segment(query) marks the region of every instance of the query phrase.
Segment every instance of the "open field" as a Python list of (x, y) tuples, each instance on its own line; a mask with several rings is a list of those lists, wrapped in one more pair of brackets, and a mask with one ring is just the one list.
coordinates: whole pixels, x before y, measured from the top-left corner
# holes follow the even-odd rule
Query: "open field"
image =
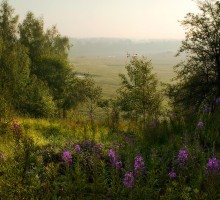
[[(115, 92), (118, 88), (120, 84), (120, 79), (118, 75), (120, 73), (126, 73), (125, 67), (129, 62), (129, 58), (125, 57), (127, 56), (122, 57), (117, 56), (99, 57), (87, 57), (81, 56), (83, 57), (75, 57), (70, 59), (73, 64), (75, 69), (79, 75), (84, 75), (82, 74), (88, 73), (93, 76), (98, 85), (100, 85), (103, 89), (103, 95), (106, 97), (110, 97), (114, 96)], [(173, 53), (167, 52), (168, 53), (154, 54), (147, 56), (147, 59), (151, 59), (153, 66), (153, 70), (157, 75), (159, 81), (167, 83), (174, 77), (173, 66), (179, 62), (182, 58), (176, 58)]]

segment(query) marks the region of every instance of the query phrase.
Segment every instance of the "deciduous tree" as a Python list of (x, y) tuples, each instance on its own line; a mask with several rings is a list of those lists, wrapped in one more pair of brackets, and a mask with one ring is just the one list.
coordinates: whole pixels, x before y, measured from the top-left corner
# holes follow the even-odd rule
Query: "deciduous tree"
[(175, 106), (184, 109), (197, 109), (204, 103), (212, 104), (214, 99), (220, 96), (220, 13), (220, 2), (215, 0), (204, 0), (198, 2), (199, 13), (188, 13), (181, 23), (186, 30), (185, 39), (182, 43), (177, 55), (184, 53), (186, 54), (186, 60), (175, 66), (175, 70), (177, 74), (175, 79), (176, 83), (168, 86), (168, 94)]
[(144, 122), (146, 121), (147, 117), (151, 117), (156, 115), (160, 112), (161, 96), (157, 88), (158, 82), (155, 76), (152, 72), (152, 65), (151, 61), (144, 58), (139, 58), (135, 56), (130, 58), (130, 63), (125, 67), (127, 71), (127, 75), (123, 74), (120, 74), (121, 81), (121, 87), (118, 91), (118, 95), (119, 95), (118, 99), (121, 110), (128, 113), (129, 117), (136, 119), (136, 121), (140, 119)]

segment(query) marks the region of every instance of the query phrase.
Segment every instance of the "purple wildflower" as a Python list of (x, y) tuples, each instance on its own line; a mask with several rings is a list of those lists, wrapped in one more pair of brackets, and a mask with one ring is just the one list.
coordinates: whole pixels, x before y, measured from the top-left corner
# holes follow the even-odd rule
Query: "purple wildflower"
[(110, 149), (108, 153), (108, 157), (109, 156), (111, 161), (114, 162), (116, 161), (116, 154), (114, 150)]
[(103, 158), (102, 149), (102, 148), (101, 144), (95, 144), (93, 147), (93, 151), (96, 156), (100, 158)]
[(135, 158), (134, 165), (135, 175), (136, 175), (144, 171), (145, 170), (145, 166), (144, 159), (142, 156), (136, 156)]
[(14, 121), (14, 123), (12, 125), (13, 132), (19, 135), (21, 134), (21, 127), (19, 123), (17, 122), (19, 121)]
[(116, 168), (117, 168), (121, 169), (122, 167), (122, 161), (116, 161), (114, 164)]
[(89, 140), (85, 140), (83, 143), (84, 146), (88, 146), (92, 144), (91, 143)]
[(64, 162), (66, 165), (70, 165), (72, 162), (72, 157), (71, 152), (67, 151), (65, 151), (64, 153), (63, 151), (63, 155), (62, 158)]
[(130, 139), (127, 135), (125, 138), (125, 142), (128, 143), (130, 142)]
[(95, 144), (93, 148), (94, 153), (98, 155), (101, 153), (101, 144)]
[(77, 153), (80, 153), (81, 147), (80, 149), (80, 145), (75, 145), (74, 148)]
[(220, 104), (220, 97), (219, 97), (215, 100), (216, 104)]
[(212, 108), (207, 106), (203, 108), (205, 109), (202, 111), (207, 112), (211, 112)]
[(210, 174), (215, 174), (219, 172), (220, 166), (219, 167), (220, 163), (220, 162), (217, 158), (213, 157), (214, 158), (209, 158), (209, 160), (206, 166), (207, 173)]
[(172, 179), (176, 178), (176, 173), (173, 171), (172, 171), (167, 175)]
[(117, 168), (121, 168), (122, 166), (122, 162), (119, 160), (118, 162), (116, 152), (114, 150), (110, 149), (108, 153), (108, 155), (110, 158), (111, 164)]
[(200, 119), (197, 125), (197, 126), (200, 130), (203, 126), (203, 123)]
[(16, 121), (13, 123), (13, 127), (15, 131), (16, 130), (20, 129), (20, 125), (19, 125), (18, 121)]
[(125, 187), (132, 188), (134, 187), (134, 182), (135, 180), (133, 172), (129, 172), (131, 173), (128, 173), (124, 175), (123, 184)]
[(94, 149), (100, 149), (101, 148), (101, 144), (95, 144), (94, 147)]
[(188, 160), (188, 152), (186, 150), (180, 149), (179, 152), (177, 160), (178, 160), (179, 164), (186, 164), (186, 163)]

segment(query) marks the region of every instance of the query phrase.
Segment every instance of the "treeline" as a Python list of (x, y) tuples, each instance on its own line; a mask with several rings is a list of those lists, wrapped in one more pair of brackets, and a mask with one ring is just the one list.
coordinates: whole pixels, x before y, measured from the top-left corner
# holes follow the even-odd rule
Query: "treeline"
[(18, 21), (19, 16), (14, 14), (14, 9), (9, 5), (7, 1), (3, 1), (0, 8), (0, 94), (0, 115), (4, 115), (12, 111), (19, 114), (37, 117), (66, 116), (67, 110), (76, 107), (79, 102), (82, 102), (91, 97), (91, 93), (98, 91), (100, 96), (100, 89), (96, 87), (93, 80), (88, 77), (82, 80), (77, 78), (72, 66), (68, 63), (68, 52), (71, 46), (68, 38), (61, 35), (55, 26), (45, 30), (44, 26), (44, 22), (42, 18), (36, 18), (32, 12), (28, 12), (24, 20), (20, 24)]
[(101, 99), (102, 89), (95, 85), (94, 80), (87, 75), (83, 78), (78, 78), (68, 60), (68, 52), (71, 46), (69, 39), (60, 35), (60, 34), (55, 26), (46, 30), (44, 28), (44, 22), (42, 18), (36, 18), (33, 13), (28, 12), (23, 22), (18, 23), (18, 17), (6, 0), (2, 2), (0, 12), (0, 45), (1, 49), (0, 54), (0, 117), (12, 111), (20, 115), (35, 117), (49, 117), (53, 116), (60, 117), (66, 117), (68, 110), (76, 108), (79, 104), (86, 108), (93, 128), (94, 122), (94, 112), (97, 106), (108, 112), (108, 117), (111, 113), (111, 123), (113, 130), (117, 125), (118, 122), (119, 110), (124, 117), (137, 121), (146, 121), (146, 117), (150, 115), (157, 115), (160, 109), (161, 97), (157, 90), (157, 86), (158, 82), (152, 72), (152, 62), (144, 58), (130, 57), (130, 62), (126, 67), (127, 71), (127, 75), (120, 74), (122, 82), (115, 99), (105, 100)]
[[(112, 111), (112, 120), (116, 123), (117, 116), (125, 116), (140, 124), (145, 124), (146, 120), (150, 118), (156, 119), (161, 113), (162, 94), (157, 90), (158, 82), (155, 75), (152, 72), (152, 66), (151, 61), (146, 59), (135, 56), (130, 56), (130, 63), (125, 67), (127, 71), (126, 75), (120, 74), (121, 86), (117, 92), (117, 97), (113, 100), (101, 100), (102, 89), (96, 86), (93, 79), (87, 76), (83, 79), (77, 78), (73, 68), (68, 61), (68, 52), (71, 46), (69, 39), (61, 35), (55, 26), (46, 30), (44, 28), (44, 23), (42, 18), (36, 18), (33, 13), (29, 12), (21, 23), (18, 23), (18, 16), (14, 14), (14, 10), (8, 5), (7, 1), (3, 1), (0, 10), (0, 117), (10, 110), (12, 110), (19, 114), (37, 117), (49, 117), (51, 116), (66, 117), (68, 110), (76, 108), (78, 104), (86, 102), (92, 126), (94, 122), (94, 110), (97, 105), (107, 111), (108, 117)], [(177, 54), (185, 53), (186, 59), (175, 66), (176, 76), (174, 84), (170, 84), (166, 85), (165, 93), (169, 98), (174, 112), (190, 112), (194, 113), (208, 107), (213, 113), (215, 109), (216, 101), (220, 96), (220, 20), (219, 16), (220, 8), (220, 1), (201, 1), (197, 4), (201, 12), (197, 14), (189, 13), (181, 23), (186, 29), (186, 37), (181, 46)]]

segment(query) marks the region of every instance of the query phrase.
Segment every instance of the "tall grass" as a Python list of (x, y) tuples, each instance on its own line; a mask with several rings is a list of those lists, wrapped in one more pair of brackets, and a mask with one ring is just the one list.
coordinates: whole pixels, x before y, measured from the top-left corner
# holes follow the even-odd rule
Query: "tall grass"
[[(113, 130), (105, 124), (98, 123), (93, 130), (86, 121), (69, 120), (55, 120), (20, 118), (12, 121), (0, 121), (0, 199), (144, 199), (220, 199), (220, 190), (218, 186), (220, 182), (219, 169), (219, 161), (220, 155), (219, 148), (220, 114), (218, 109), (215, 113), (206, 112), (193, 116), (191, 120), (186, 120), (180, 116), (149, 122), (144, 129), (126, 126), (124, 121), (117, 128)], [(64, 152), (68, 152), (69, 158), (64, 157)], [(198, 121), (202, 121), (202, 126), (198, 126)]]

